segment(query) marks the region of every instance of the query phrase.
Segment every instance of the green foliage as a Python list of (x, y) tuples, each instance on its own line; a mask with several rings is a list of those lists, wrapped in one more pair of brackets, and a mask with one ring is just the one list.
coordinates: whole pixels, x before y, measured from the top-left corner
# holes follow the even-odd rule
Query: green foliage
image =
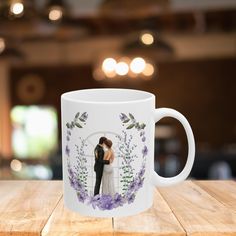
[(80, 112), (77, 112), (75, 116), (73, 121), (69, 122), (66, 123), (66, 126), (67, 128), (72, 130), (75, 126), (78, 128), (83, 128), (83, 126), (85, 123), (88, 117), (87, 112), (82, 113), (80, 117)]
[(122, 164), (120, 168), (121, 172), (120, 173), (120, 181), (122, 184), (122, 194), (124, 195), (125, 193), (128, 189), (128, 187), (133, 180), (134, 178), (134, 168), (132, 167), (132, 163), (137, 157), (136, 153), (135, 155), (134, 152), (134, 151), (137, 146), (137, 145), (132, 143), (132, 140), (133, 136), (131, 135), (128, 136), (126, 132), (124, 131), (122, 131), (122, 138), (121, 136), (117, 136), (120, 142), (119, 141), (118, 152), (118, 157), (122, 159)]
[(129, 112), (128, 117), (125, 113), (121, 113), (120, 116), (121, 122), (122, 120), (123, 125), (126, 124), (127, 124), (127, 125), (126, 129), (130, 129), (135, 128), (139, 131), (142, 129), (144, 129), (146, 125), (144, 123), (140, 124), (138, 123), (140, 122), (137, 122), (134, 116), (130, 113)]
[(131, 124), (125, 129), (132, 129), (135, 125), (136, 124)]
[(82, 128), (82, 127), (79, 123), (75, 123), (75, 124), (78, 128)]
[(88, 145), (84, 143), (86, 142), (80, 138), (81, 142), (81, 144), (80, 146), (76, 145), (75, 144), (77, 153), (76, 158), (76, 162), (75, 168), (77, 175), (77, 179), (83, 184), (85, 188), (87, 188), (87, 184), (88, 172), (86, 165), (87, 161), (84, 151), (84, 147)]

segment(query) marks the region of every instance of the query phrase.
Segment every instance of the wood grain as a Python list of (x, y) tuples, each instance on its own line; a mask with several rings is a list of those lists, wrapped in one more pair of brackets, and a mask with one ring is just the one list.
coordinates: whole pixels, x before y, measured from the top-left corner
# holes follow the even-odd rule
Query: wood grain
[(194, 181), (194, 183), (198, 185), (202, 188), (212, 196), (223, 204), (228, 208), (232, 210), (236, 211), (236, 182), (232, 181)]
[(133, 216), (114, 219), (114, 229), (112, 226), (112, 222), (111, 218), (97, 218), (85, 217), (64, 208), (62, 196), (62, 185), (61, 181), (0, 181), (0, 236), (16, 235), (17, 236), (32, 236), (36, 235), (49, 236), (73, 236), (77, 235), (82, 236), (97, 235), (114, 236), (127, 235), (159, 235), (174, 236), (181, 235), (200, 236), (236, 235), (236, 183), (232, 181), (187, 181), (174, 187), (160, 188), (155, 192), (154, 201), (152, 208), (142, 213)]
[(19, 236), (40, 235), (42, 229), (46, 223), (53, 210), (58, 202), (62, 196), (62, 186), (61, 182), (57, 181), (1, 181), (0, 184), (0, 236), (9, 236), (7, 235)]
[(114, 235), (158, 235), (179, 236), (186, 235), (185, 232), (164, 200), (156, 189), (155, 193), (153, 207), (148, 210), (144, 212), (137, 215), (127, 217), (119, 218), (114, 218)]
[[(170, 207), (187, 233), (187, 235), (195, 235), (193, 236), (202, 235), (200, 236), (208, 235), (212, 236), (225, 235), (236, 235), (236, 215), (234, 211), (229, 209), (225, 205), (218, 201), (197, 185), (190, 181), (185, 182), (180, 184), (173, 187), (167, 188), (160, 188), (159, 190), (162, 195), (167, 202)], [(227, 194), (227, 191), (224, 193)]]
[(86, 217), (82, 216), (77, 213), (71, 211), (64, 207), (63, 199), (62, 198), (42, 231), (42, 236), (73, 236), (77, 235), (82, 236), (95, 236), (99, 235), (108, 236), (113, 236), (112, 222), (111, 218), (98, 218)]

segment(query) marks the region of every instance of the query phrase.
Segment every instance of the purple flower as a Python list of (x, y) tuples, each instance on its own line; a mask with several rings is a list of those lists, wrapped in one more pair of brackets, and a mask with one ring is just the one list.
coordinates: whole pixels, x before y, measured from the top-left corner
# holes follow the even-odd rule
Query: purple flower
[(67, 144), (66, 147), (65, 151), (67, 156), (70, 156), (70, 150)]
[(142, 138), (142, 142), (145, 142), (146, 138), (144, 135)]
[(94, 196), (92, 196), (90, 197), (88, 202), (89, 206), (91, 204), (94, 209), (95, 209), (99, 202), (99, 200), (101, 196), (102, 195), (98, 194)]
[(73, 179), (71, 185), (74, 189), (78, 191), (79, 190), (80, 192), (83, 188), (83, 187), (79, 180)]
[(83, 191), (77, 192), (77, 197), (79, 202), (83, 202), (84, 203), (88, 195), (87, 195), (86, 191), (82, 190)]
[(148, 152), (148, 151), (146, 144), (142, 150), (143, 157), (144, 156), (146, 156)]
[(114, 208), (113, 199), (111, 195), (103, 194), (105, 195), (101, 195), (101, 199), (100, 197), (98, 207), (102, 210), (112, 210), (110, 209)]
[(143, 186), (144, 178), (138, 178), (137, 185), (137, 190)]
[(143, 186), (143, 182), (144, 178), (142, 179), (139, 177), (135, 177), (135, 178), (131, 183), (128, 189), (128, 190), (127, 194), (131, 194), (132, 192), (136, 192), (137, 190)]
[(74, 173), (71, 167), (69, 165), (68, 167), (68, 172), (70, 177), (73, 178), (74, 178)]
[(114, 207), (122, 206), (124, 203), (124, 199), (123, 199), (121, 194), (117, 193), (114, 195), (114, 201), (113, 199), (114, 203)]
[(132, 203), (133, 202), (135, 198), (135, 194), (130, 194), (132, 195), (128, 195), (127, 198), (128, 204)]
[(145, 172), (145, 168), (144, 167), (142, 168), (141, 169), (138, 174), (139, 177), (142, 177), (143, 176)]
[(136, 179), (134, 179), (130, 184), (128, 188), (128, 191), (131, 192), (135, 190), (136, 188), (137, 182), (136, 184)]

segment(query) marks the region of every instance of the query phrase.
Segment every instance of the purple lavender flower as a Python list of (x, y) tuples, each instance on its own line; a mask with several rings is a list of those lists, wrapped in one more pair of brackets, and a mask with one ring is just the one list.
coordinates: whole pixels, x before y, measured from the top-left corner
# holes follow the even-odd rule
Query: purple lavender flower
[(68, 167), (68, 172), (70, 177), (73, 178), (74, 178), (74, 173), (71, 167), (69, 165)]
[(134, 179), (130, 184), (128, 188), (128, 191), (131, 192), (135, 190), (136, 188), (137, 182), (136, 184), (136, 179)]
[(98, 206), (99, 200), (101, 197), (101, 196), (102, 195), (98, 194), (94, 196), (90, 196), (88, 201), (88, 205), (90, 205), (90, 203), (95, 210), (96, 206)]
[(144, 156), (146, 156), (148, 152), (148, 151), (146, 144), (142, 150), (143, 157)]
[(133, 202), (135, 198), (135, 194), (130, 194), (132, 195), (128, 195), (127, 198), (128, 204), (132, 203)]
[(142, 167), (138, 174), (139, 177), (142, 177), (144, 175), (145, 171), (145, 167), (146, 166)]
[(70, 156), (70, 150), (68, 145), (66, 145), (65, 151), (67, 156)]
[(81, 192), (77, 192), (77, 195), (78, 201), (84, 203), (88, 195), (87, 194), (85, 191), (79, 191)]
[(144, 135), (142, 138), (142, 142), (145, 142), (146, 138)]
[(72, 179), (71, 184), (71, 185), (75, 190), (79, 191), (83, 190), (83, 186), (79, 180), (77, 179)]
[(124, 199), (123, 199), (121, 194), (117, 193), (114, 195), (114, 200), (113, 198), (114, 203), (114, 207), (122, 206), (124, 203)]
[(73, 181), (73, 178), (69, 176), (69, 181), (72, 188), (74, 183)]
[(143, 186), (144, 178), (138, 178), (137, 185), (137, 190)]
[(114, 208), (114, 206), (113, 199), (111, 195), (103, 194), (105, 195), (101, 195), (101, 199), (100, 197), (98, 207), (102, 210), (112, 210), (110, 209)]

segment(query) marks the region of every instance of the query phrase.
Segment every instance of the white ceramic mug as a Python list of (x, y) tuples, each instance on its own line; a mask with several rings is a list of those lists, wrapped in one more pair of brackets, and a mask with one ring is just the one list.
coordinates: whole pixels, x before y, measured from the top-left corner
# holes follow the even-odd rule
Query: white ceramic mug
[[(106, 89), (89, 89), (74, 91), (63, 94), (61, 98), (62, 118), (62, 145), (63, 167), (64, 203), (66, 207), (83, 215), (98, 217), (116, 217), (132, 215), (148, 209), (152, 206), (153, 200), (153, 191), (156, 186), (168, 186), (179, 183), (187, 178), (191, 170), (194, 161), (195, 149), (194, 137), (189, 123), (183, 115), (173, 109), (165, 108), (155, 109), (155, 96), (148, 92), (138, 90), (105, 88)], [(173, 117), (180, 121), (186, 131), (188, 143), (188, 156), (186, 164), (181, 173), (173, 177), (165, 178), (158, 175), (154, 170), (154, 141), (155, 123), (164, 117)], [(94, 168), (95, 159), (96, 163)]]

